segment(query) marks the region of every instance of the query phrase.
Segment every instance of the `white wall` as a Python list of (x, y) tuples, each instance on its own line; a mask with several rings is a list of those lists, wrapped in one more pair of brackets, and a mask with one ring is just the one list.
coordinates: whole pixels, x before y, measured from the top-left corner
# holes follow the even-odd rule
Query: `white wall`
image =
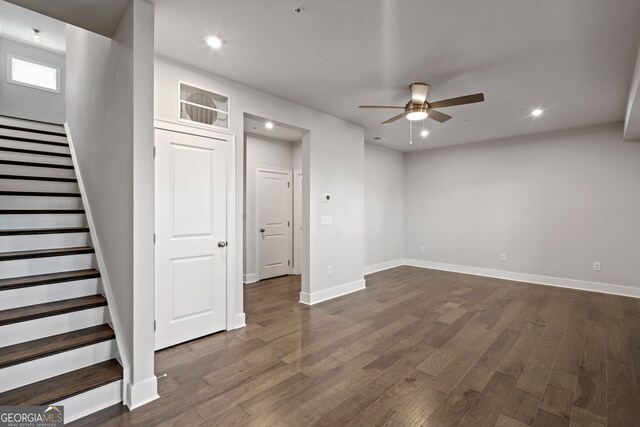
[(368, 272), (390, 265), (398, 264), (404, 257), (404, 240), (405, 236), (404, 215), (405, 200), (404, 195), (404, 157), (403, 153), (366, 142), (365, 147), (365, 193), (364, 198), (365, 208), (364, 212), (365, 238), (365, 262)]
[[(405, 196), (406, 245), (405, 254), (406, 258), (563, 278), (635, 287), (640, 287), (640, 264), (637, 257), (640, 252), (640, 144), (623, 142), (623, 124), (614, 124), (426, 151), (406, 155)], [(593, 261), (602, 262), (602, 272), (591, 271)], [(507, 261), (500, 262), (500, 253), (507, 253)]]
[[(305, 221), (312, 221), (303, 227), (303, 244), (309, 241), (310, 251), (304, 254), (302, 291), (301, 298), (312, 302), (364, 286), (363, 271), (364, 250), (363, 215), (364, 169), (364, 128), (332, 116), (316, 111), (241, 85), (197, 69), (162, 58), (156, 58), (155, 85), (156, 108), (155, 113), (157, 118), (176, 122), (177, 112), (177, 81), (180, 79), (230, 96), (230, 130), (238, 137), (235, 153), (236, 219), (236, 237), (229, 242), (235, 246), (236, 267), (234, 280), (235, 286), (235, 312), (238, 316), (238, 323), (242, 317), (242, 281), (243, 201), (239, 190), (243, 188), (243, 174), (242, 161), (244, 152), (241, 140), (244, 129), (243, 116), (246, 113), (309, 130), (303, 139), (303, 168), (310, 175), (304, 179), (305, 199), (303, 206)], [(333, 215), (333, 226), (320, 226), (320, 215)], [(333, 194), (332, 204), (322, 204), (321, 195), (326, 192)], [(333, 275), (327, 275), (327, 265), (333, 265)]]
[(245, 200), (244, 245), (244, 261), (243, 278), (245, 282), (253, 282), (258, 280), (259, 265), (257, 244), (258, 244), (257, 216), (256, 189), (256, 168), (260, 166), (282, 169), (291, 171), (293, 162), (293, 143), (264, 137), (256, 135), (246, 134), (245, 139)]
[(156, 397), (156, 382), (153, 369), (154, 356), (153, 307), (154, 294), (153, 281), (153, 118), (152, 114), (153, 48), (153, 7), (147, 3), (137, 0), (130, 5), (111, 39), (71, 26), (67, 26), (67, 92), (66, 119), (87, 198), (106, 271), (102, 271), (103, 281), (108, 289), (109, 306), (116, 318), (116, 331), (120, 353), (128, 366), (126, 402), (132, 407)]
[[(31, 45), (0, 37), (0, 115), (5, 115), (55, 123), (63, 123), (65, 114), (65, 55), (48, 50), (41, 49)], [(60, 67), (60, 93), (51, 92), (7, 82), (7, 54), (12, 54), (26, 59), (30, 59), (54, 66)]]

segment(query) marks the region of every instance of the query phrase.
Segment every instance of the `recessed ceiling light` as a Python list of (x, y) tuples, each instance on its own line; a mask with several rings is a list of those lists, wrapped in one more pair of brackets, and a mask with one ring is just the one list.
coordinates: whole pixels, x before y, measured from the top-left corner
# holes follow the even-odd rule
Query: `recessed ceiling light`
[(36, 29), (33, 29), (33, 36), (35, 41), (38, 42), (39, 42), (40, 30)]
[(215, 36), (208, 36), (206, 39), (206, 43), (211, 47), (217, 49), (221, 47), (224, 43), (224, 41), (222, 38)]
[(265, 123), (265, 127), (268, 129), (273, 129), (274, 125), (272, 122), (269, 121)]
[(536, 117), (540, 116), (543, 112), (543, 110), (539, 109), (534, 109), (531, 113), (532, 116)]
[(427, 137), (429, 135), (429, 131), (427, 130), (422, 130), (420, 134), (423, 138)]

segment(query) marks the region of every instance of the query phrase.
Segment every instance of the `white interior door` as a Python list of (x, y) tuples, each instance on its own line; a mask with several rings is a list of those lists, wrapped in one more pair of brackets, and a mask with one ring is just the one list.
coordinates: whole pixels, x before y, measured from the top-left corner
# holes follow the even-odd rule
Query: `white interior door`
[(291, 218), (292, 204), (291, 171), (264, 170), (258, 167), (257, 174), (258, 237), (259, 263), (259, 280), (273, 277), (291, 274), (291, 257), (292, 247)]
[(155, 133), (156, 159), (156, 302), (156, 349), (167, 347), (225, 329), (226, 323), (226, 141), (157, 129)]

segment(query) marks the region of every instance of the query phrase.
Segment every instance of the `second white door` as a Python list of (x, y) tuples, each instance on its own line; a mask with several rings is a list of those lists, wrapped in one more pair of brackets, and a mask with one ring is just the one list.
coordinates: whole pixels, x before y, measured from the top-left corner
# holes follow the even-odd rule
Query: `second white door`
[(291, 263), (292, 243), (291, 222), (292, 200), (291, 171), (280, 171), (271, 169), (257, 168), (258, 241), (259, 259), (259, 280), (273, 277), (291, 274)]

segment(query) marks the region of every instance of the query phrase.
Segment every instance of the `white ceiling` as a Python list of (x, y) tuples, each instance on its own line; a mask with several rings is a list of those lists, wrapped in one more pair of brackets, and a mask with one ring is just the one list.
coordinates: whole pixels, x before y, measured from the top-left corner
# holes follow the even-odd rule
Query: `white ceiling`
[[(64, 23), (46, 16), (1, 0), (0, 1), (0, 34), (5, 37), (48, 49), (60, 52), (66, 51), (66, 29)], [(38, 42), (36, 42), (33, 35), (35, 29), (41, 30)]]
[(244, 129), (245, 133), (249, 133), (283, 141), (292, 142), (302, 141), (305, 131), (282, 123), (271, 121), (275, 126), (271, 129), (267, 129), (265, 125), (268, 119), (258, 117), (253, 115), (245, 114), (244, 121)]
[(54, 18), (108, 37), (112, 36), (131, 0), (9, 0), (10, 2)]
[[(506, 0), (467, 1), (463, 0), (320, 0), (261, 0), (226, 1), (220, 0), (152, 0), (156, 8), (156, 51), (161, 54), (264, 91), (365, 126), (367, 140), (381, 135), (383, 144), (401, 150), (411, 150), (473, 142), (623, 120), (640, 34), (640, 0), (540, 0), (536, 1)], [(404, 104), (409, 99), (408, 84), (423, 80), (431, 85), (428, 99), (432, 101), (482, 91), (487, 99), (485, 103), (444, 109), (453, 119), (443, 125), (427, 120), (430, 136), (409, 147), (408, 120), (382, 126), (378, 123), (395, 114), (395, 110), (364, 111), (357, 108), (359, 104)], [(221, 35), (226, 42), (222, 49), (214, 52), (205, 45), (204, 37), (211, 34)], [(543, 108), (546, 112), (537, 119), (527, 116), (533, 108)], [(305, 11), (300, 17), (293, 13), (294, 6), (302, 6)]]

